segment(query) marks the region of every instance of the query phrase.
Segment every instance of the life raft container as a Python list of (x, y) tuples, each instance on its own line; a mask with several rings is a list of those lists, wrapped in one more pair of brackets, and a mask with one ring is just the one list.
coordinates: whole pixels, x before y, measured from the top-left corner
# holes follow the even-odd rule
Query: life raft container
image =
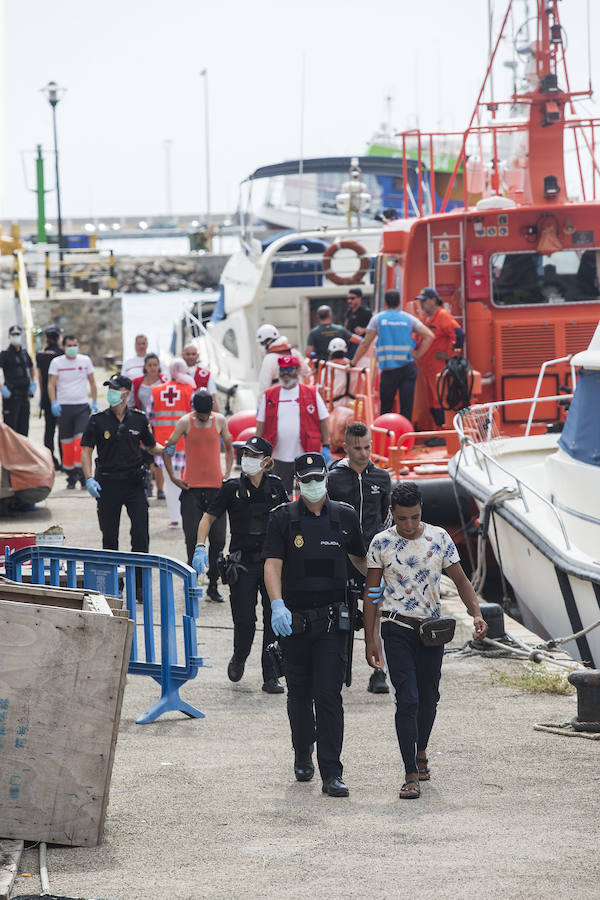
[[(369, 267), (369, 260), (366, 254), (365, 248), (357, 242), (349, 240), (337, 241), (330, 245), (324, 253), (322, 262), (323, 272), (326, 277), (335, 284), (340, 285), (348, 285), (361, 283)], [(342, 276), (331, 271), (332, 260), (335, 255), (341, 249), (346, 249), (354, 251), (357, 255), (359, 262), (358, 268), (351, 276)]]

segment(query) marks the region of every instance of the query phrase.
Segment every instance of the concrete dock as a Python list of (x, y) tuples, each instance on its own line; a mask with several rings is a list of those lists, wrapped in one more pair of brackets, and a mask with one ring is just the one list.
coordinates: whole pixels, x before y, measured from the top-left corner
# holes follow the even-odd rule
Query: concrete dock
[[(533, 731), (535, 722), (566, 722), (576, 713), (576, 697), (527, 694), (490, 681), (492, 670), (517, 670), (518, 662), (448, 656), (444, 663), (439, 711), (429, 750), (432, 778), (416, 803), (397, 799), (403, 773), (395, 737), (391, 696), (367, 694), (368, 672), (361, 639), (355, 645), (354, 683), (344, 694), (346, 729), (343, 757), (349, 799), (324, 798), (318, 776), (308, 785), (294, 782), (285, 697), (262, 694), (258, 645), (253, 650), (242, 682), (234, 685), (227, 680), (226, 665), (231, 655), (232, 635), (229, 606), (201, 602), (198, 632), (199, 652), (210, 665), (181, 690), (182, 696), (207, 714), (202, 721), (168, 713), (152, 725), (135, 725), (136, 718), (158, 697), (158, 686), (149, 678), (128, 676), (103, 845), (93, 849), (48, 847), (48, 869), (52, 895), (109, 900), (218, 900), (246, 898), (502, 898), (532, 898), (550, 894), (574, 900), (600, 897), (598, 845), (600, 743)], [(63, 525), (69, 546), (101, 547), (94, 502), (84, 490), (66, 491), (64, 475), (58, 473), (53, 494), (34, 512), (1, 520), (0, 529), (41, 531), (54, 523)], [(183, 532), (168, 529), (165, 502), (150, 500), (151, 552), (183, 558)], [(12, 896), (39, 892), (38, 850), (24, 851)], [(129, 549), (127, 516), (122, 517), (121, 549)], [(41, 438), (41, 421), (33, 418), (32, 439)]]

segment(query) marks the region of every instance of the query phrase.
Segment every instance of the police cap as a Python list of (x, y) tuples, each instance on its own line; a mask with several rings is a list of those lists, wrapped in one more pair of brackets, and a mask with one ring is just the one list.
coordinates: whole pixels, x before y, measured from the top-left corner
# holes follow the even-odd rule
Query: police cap
[(425, 287), (415, 299), (420, 301), (430, 299), (440, 300), (438, 293), (433, 288), (429, 287)]
[(325, 475), (327, 472), (326, 464), (323, 456), (319, 453), (309, 452), (300, 456), (295, 459), (295, 474), (300, 479), (309, 475)]
[(271, 443), (262, 437), (254, 435), (248, 439), (241, 449), (248, 450), (256, 454), (261, 454), (271, 457), (273, 449)]
[(110, 377), (107, 381), (103, 382), (103, 385), (118, 389), (125, 389), (129, 391), (132, 389), (132, 383), (131, 379), (126, 376), (119, 374), (115, 374)]

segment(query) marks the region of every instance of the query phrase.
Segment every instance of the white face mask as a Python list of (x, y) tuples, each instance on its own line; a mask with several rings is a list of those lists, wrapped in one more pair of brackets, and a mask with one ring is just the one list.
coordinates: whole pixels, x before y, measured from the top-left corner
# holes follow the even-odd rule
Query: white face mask
[(10, 339), (10, 343), (15, 346), (20, 346), (21, 344), (21, 336), (19, 335), (11, 335), (9, 339)]
[(248, 476), (253, 476), (258, 474), (261, 470), (261, 466), (262, 460), (259, 458), (243, 456), (241, 462), (241, 468), (243, 473)]
[(309, 502), (316, 503), (324, 497), (327, 491), (327, 487), (326, 478), (321, 481), (313, 481), (305, 483), (300, 482), (300, 488), (301, 496)]

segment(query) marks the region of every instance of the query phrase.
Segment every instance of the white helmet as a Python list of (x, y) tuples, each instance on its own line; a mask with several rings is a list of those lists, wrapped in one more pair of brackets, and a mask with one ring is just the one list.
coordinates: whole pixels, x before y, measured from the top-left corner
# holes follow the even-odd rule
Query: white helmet
[(276, 327), (270, 324), (264, 324), (258, 328), (256, 337), (259, 344), (265, 348), (268, 348), (271, 343), (279, 337), (279, 333)]
[(328, 351), (330, 354), (342, 352), (346, 353), (348, 348), (346, 342), (341, 338), (334, 338), (329, 342), (328, 347)]

